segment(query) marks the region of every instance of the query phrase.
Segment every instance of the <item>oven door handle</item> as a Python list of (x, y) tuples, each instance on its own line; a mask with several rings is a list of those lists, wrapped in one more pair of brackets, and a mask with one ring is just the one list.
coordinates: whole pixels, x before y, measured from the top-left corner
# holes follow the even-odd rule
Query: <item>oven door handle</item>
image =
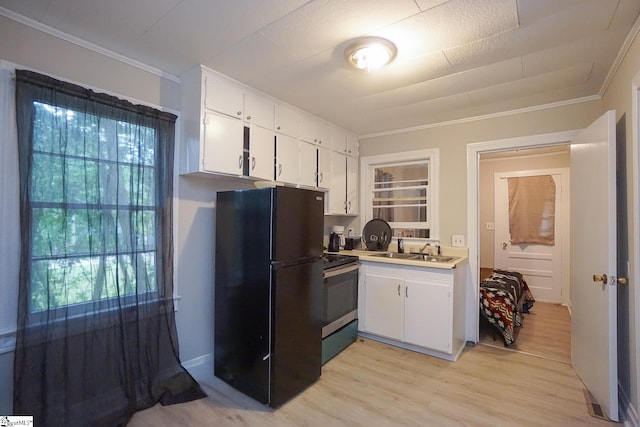
[(350, 266), (343, 268), (337, 268), (336, 270), (328, 271), (324, 272), (324, 278), (328, 278), (336, 276), (342, 274), (348, 273), (359, 269), (359, 264), (355, 264), (357, 265)]

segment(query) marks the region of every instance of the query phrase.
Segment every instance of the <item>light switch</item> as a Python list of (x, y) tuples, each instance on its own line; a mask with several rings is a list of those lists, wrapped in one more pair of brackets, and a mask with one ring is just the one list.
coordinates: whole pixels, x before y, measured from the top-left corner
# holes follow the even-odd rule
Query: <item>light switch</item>
[(465, 239), (464, 235), (452, 235), (452, 246), (455, 247), (464, 247), (465, 245)]
[(486, 225), (486, 230), (493, 230), (495, 229), (495, 225), (494, 222), (487, 222)]

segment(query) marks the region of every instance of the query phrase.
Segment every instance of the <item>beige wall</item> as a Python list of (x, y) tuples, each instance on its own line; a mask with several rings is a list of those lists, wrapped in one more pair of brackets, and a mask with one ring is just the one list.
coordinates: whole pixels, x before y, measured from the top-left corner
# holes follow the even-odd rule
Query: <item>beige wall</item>
[(487, 230), (485, 226), (486, 222), (494, 222), (494, 174), (500, 172), (506, 172), (569, 167), (570, 158), (569, 151), (542, 155), (529, 155), (524, 152), (513, 152), (512, 157), (506, 158), (481, 159), (479, 170), (479, 222), (480, 268), (494, 268), (494, 230)]
[(399, 133), (391, 135), (372, 137), (360, 140), (360, 156), (378, 155), (388, 153), (436, 147), (440, 150), (440, 239), (443, 245), (450, 245), (452, 234), (467, 234), (467, 213), (466, 209), (467, 187), (466, 165), (467, 159), (467, 144), (509, 138), (584, 128), (599, 116), (603, 110), (602, 101), (591, 101), (551, 109), (493, 118)]

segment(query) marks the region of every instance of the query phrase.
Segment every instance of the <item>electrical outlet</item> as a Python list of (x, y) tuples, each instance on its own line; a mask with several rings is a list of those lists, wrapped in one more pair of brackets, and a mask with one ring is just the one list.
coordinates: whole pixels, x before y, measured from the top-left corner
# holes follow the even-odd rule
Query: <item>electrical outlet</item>
[(486, 225), (486, 230), (494, 230), (495, 228), (495, 223), (493, 222), (487, 222)]
[(452, 246), (455, 247), (464, 247), (465, 245), (465, 236), (463, 235), (452, 235)]

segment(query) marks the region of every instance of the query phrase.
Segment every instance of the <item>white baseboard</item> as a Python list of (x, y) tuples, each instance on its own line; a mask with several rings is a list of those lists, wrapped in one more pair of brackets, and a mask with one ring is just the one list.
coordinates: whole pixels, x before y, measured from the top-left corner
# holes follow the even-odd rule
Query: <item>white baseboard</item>
[(214, 362), (213, 353), (209, 353), (189, 360), (182, 362), (182, 366), (195, 378), (199, 381), (210, 378), (214, 377)]

